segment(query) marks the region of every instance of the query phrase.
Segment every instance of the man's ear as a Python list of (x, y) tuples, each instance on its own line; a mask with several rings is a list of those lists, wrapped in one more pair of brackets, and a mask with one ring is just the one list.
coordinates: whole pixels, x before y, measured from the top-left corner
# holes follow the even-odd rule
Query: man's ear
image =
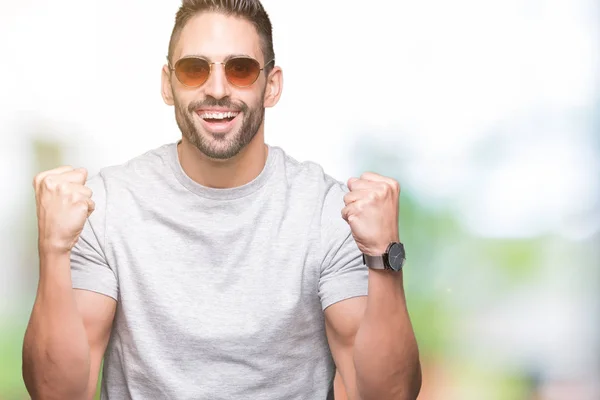
[(267, 80), (266, 91), (265, 89), (264, 106), (265, 108), (272, 107), (276, 105), (280, 99), (283, 87), (283, 73), (280, 67), (275, 66), (268, 75)]
[(173, 90), (171, 83), (171, 72), (168, 65), (164, 65), (162, 69), (161, 78), (161, 93), (164, 101), (167, 105), (172, 106), (174, 105)]

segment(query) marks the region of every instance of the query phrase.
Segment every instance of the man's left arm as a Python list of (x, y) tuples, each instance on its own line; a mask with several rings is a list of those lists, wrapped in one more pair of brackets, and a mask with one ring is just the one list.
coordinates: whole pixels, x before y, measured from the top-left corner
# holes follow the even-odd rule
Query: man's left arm
[[(331, 305), (325, 311), (327, 336), (336, 366), (341, 375), (348, 398), (354, 400), (416, 399), (421, 387), (421, 371), (417, 344), (407, 309), (403, 285), (402, 271), (369, 270), (368, 285), (368, 296), (351, 298)], [(350, 226), (354, 240), (363, 254), (382, 255), (390, 242), (399, 242), (398, 218), (400, 187), (395, 180), (371, 173), (365, 173), (358, 179), (350, 179), (348, 185), (350, 192), (345, 195), (342, 216)]]

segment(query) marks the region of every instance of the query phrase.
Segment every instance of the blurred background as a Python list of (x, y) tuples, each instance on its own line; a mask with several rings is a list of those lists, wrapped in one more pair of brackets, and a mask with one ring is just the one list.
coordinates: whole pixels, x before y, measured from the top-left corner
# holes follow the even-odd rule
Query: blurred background
[[(369, 2), (344, 0), (290, 2), (263, 0), (273, 22), (277, 63), (284, 69), (285, 87), (280, 104), (267, 111), (266, 140), (299, 160), (316, 161), (341, 182), (368, 169), (395, 178), (402, 183), (400, 230), (409, 255), (405, 275), (408, 302), (423, 359), (424, 383), (420, 400), (600, 400), (600, 3), (595, 0), (373, 0)], [(178, 1), (0, 0), (0, 40), (2, 89), (0, 99), (0, 400), (28, 399), (21, 377), (21, 346), (37, 283), (36, 222), (32, 180), (37, 172), (64, 164), (87, 167), (92, 175), (104, 166), (117, 164), (180, 137), (172, 109), (163, 104), (160, 94), (160, 77)]]

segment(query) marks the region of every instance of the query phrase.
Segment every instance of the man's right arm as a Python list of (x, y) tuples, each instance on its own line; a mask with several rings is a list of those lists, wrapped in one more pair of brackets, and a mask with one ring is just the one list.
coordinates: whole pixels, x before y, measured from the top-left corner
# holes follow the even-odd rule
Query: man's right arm
[(61, 167), (54, 170), (42, 172), (34, 179), (39, 233), (40, 276), (36, 297), (24, 340), (23, 351), (23, 376), (26, 387), (33, 399), (93, 399), (101, 363), (109, 338), (117, 302), (110, 297), (94, 292), (73, 289), (71, 270), (72, 249), (77, 242), (87, 219), (95, 209), (95, 202), (91, 199), (92, 191), (85, 184), (87, 171), (70, 167)]
[(93, 399), (104, 353), (109, 337), (116, 306), (116, 301), (110, 297), (88, 291), (72, 289), (71, 283), (69, 255), (60, 257), (50, 257), (41, 261), (40, 279), (37, 294), (25, 336), (23, 347), (23, 379), (32, 399)]
[(89, 291), (72, 289), (71, 284), (69, 254), (55, 257), (45, 257), (41, 262), (40, 279), (36, 298), (24, 341), (23, 352), (23, 373), (24, 381), (32, 399), (93, 399), (102, 360), (109, 338), (116, 306), (116, 301), (110, 297)]

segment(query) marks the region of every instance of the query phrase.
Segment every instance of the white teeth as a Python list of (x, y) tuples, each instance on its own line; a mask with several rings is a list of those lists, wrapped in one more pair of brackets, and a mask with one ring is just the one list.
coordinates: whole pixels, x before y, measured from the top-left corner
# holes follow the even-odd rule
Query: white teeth
[(239, 112), (205, 112), (200, 114), (200, 117), (204, 119), (214, 119), (221, 120), (227, 118), (233, 118), (237, 116)]

